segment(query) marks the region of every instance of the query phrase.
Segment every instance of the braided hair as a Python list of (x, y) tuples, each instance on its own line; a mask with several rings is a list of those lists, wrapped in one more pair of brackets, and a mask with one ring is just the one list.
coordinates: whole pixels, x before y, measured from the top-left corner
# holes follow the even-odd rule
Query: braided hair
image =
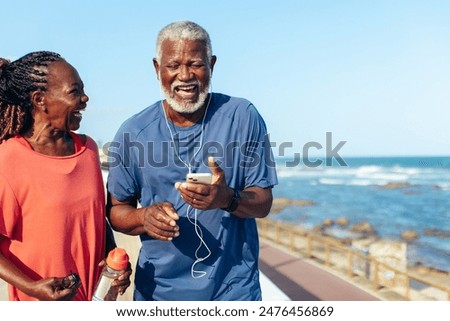
[(47, 51), (36, 51), (28, 54), (11, 63), (7, 60), (0, 58), (0, 143), (16, 135), (24, 133), (30, 129), (32, 125), (32, 115), (33, 105), (31, 101), (31, 93), (37, 90), (46, 91), (47, 87), (47, 82), (46, 77), (48, 72), (47, 68), (49, 64), (55, 61), (64, 60), (59, 54)]

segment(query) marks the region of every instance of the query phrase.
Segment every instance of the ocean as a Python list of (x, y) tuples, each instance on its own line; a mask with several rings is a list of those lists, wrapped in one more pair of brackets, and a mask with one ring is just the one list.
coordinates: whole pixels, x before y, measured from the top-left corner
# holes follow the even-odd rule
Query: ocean
[[(350, 225), (365, 221), (371, 224), (376, 231), (378, 237), (395, 240), (401, 240), (401, 233), (408, 229), (418, 232), (419, 238), (408, 244), (407, 256), (409, 264), (419, 263), (445, 271), (450, 271), (450, 157), (377, 157), (369, 158), (343, 157), (344, 162), (349, 166), (342, 166), (335, 161), (327, 167), (325, 162), (319, 167), (307, 167), (302, 163), (294, 166), (292, 159), (277, 159), (277, 168), (279, 183), (273, 190), (274, 197), (314, 201), (314, 205), (301, 207), (293, 206), (287, 207), (278, 213), (270, 216), (273, 220), (281, 220), (296, 223), (308, 228), (320, 225), (324, 219), (335, 219), (343, 217), (349, 219)], [(442, 236), (430, 235), (429, 231), (438, 231)]]

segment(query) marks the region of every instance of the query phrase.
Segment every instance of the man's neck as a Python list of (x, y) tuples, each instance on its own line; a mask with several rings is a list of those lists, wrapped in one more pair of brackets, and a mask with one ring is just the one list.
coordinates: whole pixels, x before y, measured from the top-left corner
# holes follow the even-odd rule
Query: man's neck
[(163, 104), (163, 105), (169, 120), (175, 125), (179, 127), (189, 127), (193, 125), (203, 118), (206, 107), (206, 103), (198, 110), (193, 113), (180, 113), (176, 111), (172, 108), (169, 105), (165, 100)]

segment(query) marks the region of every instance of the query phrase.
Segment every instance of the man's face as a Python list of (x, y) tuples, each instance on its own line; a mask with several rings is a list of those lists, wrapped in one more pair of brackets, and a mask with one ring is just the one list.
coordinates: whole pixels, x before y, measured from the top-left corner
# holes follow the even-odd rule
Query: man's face
[(165, 39), (161, 46), (161, 60), (159, 64), (154, 59), (154, 65), (162, 87), (166, 100), (173, 109), (180, 113), (193, 113), (202, 107), (206, 99), (208, 93), (212, 71), (215, 61), (214, 55), (209, 62), (208, 60), (206, 47), (203, 41), (189, 40), (171, 40)]

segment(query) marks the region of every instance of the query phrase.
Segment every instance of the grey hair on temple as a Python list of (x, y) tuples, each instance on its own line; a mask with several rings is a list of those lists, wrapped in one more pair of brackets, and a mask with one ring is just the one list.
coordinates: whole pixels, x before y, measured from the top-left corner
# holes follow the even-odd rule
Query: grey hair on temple
[(161, 61), (161, 46), (163, 41), (167, 39), (172, 40), (197, 40), (205, 42), (207, 53), (208, 59), (210, 60), (212, 56), (212, 47), (210, 38), (208, 32), (203, 28), (199, 25), (193, 22), (189, 21), (180, 21), (178, 22), (174, 22), (164, 27), (159, 33), (157, 38), (156, 47), (156, 58), (158, 63), (162, 62)]

